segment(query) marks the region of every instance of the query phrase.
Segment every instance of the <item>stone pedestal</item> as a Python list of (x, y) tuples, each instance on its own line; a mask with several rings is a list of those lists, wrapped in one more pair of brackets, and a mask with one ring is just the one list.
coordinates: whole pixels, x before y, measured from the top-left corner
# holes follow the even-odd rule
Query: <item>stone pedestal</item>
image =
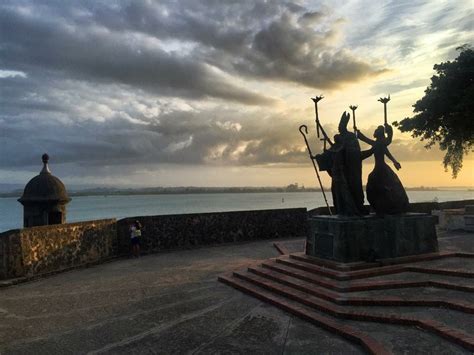
[(438, 251), (438, 244), (435, 227), (436, 217), (426, 214), (407, 213), (409, 214), (378, 217), (374, 215), (359, 217), (325, 216), (316, 216), (308, 219), (308, 226), (306, 250), (306, 254), (321, 258), (344, 262), (366, 261), (372, 258), (382, 259), (436, 252)]

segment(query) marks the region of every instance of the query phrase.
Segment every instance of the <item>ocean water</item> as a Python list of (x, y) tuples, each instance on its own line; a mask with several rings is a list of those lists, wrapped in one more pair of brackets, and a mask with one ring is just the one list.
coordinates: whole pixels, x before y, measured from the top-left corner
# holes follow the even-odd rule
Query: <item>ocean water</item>
[[(72, 222), (108, 218), (118, 218), (151, 215), (234, 211), (304, 207), (311, 209), (325, 205), (321, 192), (298, 192), (296, 193), (238, 193), (204, 194), (154, 195), (93, 196), (74, 197), (67, 207), (67, 221)], [(0, 198), (0, 232), (22, 227), (23, 215), (22, 205), (14, 198)], [(435, 200), (441, 202), (468, 199), (474, 199), (474, 191), (460, 190), (450, 190), (448, 191), (407, 191), (408, 195), (411, 202), (427, 202)], [(328, 202), (332, 204), (331, 194), (327, 193)]]

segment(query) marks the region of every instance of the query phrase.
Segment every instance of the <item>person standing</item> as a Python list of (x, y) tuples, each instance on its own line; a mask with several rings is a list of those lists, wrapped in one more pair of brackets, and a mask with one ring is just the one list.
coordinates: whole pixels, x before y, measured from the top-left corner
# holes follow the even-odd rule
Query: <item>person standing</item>
[(130, 227), (131, 247), (133, 256), (137, 258), (140, 256), (140, 249), (141, 229), (141, 225), (140, 223), (137, 219)]

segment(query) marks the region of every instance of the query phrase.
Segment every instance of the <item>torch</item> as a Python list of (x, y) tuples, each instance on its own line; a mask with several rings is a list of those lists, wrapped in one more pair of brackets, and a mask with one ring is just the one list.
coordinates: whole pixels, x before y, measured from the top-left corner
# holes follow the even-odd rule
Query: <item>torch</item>
[(316, 96), (313, 98), (311, 98), (313, 101), (315, 105), (315, 115), (317, 135), (317, 138), (320, 138), (320, 125), (318, 111), (318, 102), (324, 98), (321, 94), (320, 96)]
[(384, 104), (384, 124), (387, 125), (387, 104), (390, 100), (390, 95), (388, 95), (388, 97), (383, 98), (379, 98), (379, 100), (378, 101)]
[(355, 111), (358, 107), (359, 106), (352, 105), (348, 107), (352, 110), (353, 123), (353, 127), (355, 134), (357, 130), (356, 122)]

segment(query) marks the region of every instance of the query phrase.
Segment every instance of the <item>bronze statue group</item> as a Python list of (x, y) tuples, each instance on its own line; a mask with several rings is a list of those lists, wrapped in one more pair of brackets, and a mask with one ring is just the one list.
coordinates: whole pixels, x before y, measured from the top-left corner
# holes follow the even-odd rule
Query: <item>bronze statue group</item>
[[(316, 125), (318, 133), (322, 131), (325, 149), (322, 154), (313, 156), (308, 144), (307, 145), (312, 160), (316, 161), (320, 171), (325, 171), (332, 177), (331, 189), (335, 211), (340, 216), (362, 216), (370, 213), (364, 205), (364, 195), (362, 183), (362, 161), (374, 155), (375, 165), (373, 170), (369, 175), (366, 187), (367, 199), (375, 213), (380, 216), (388, 214), (400, 214), (408, 211), (409, 203), (404, 187), (396, 174), (385, 162), (386, 155), (397, 170), (401, 168), (400, 163), (393, 157), (388, 148), (392, 141), (393, 129), (386, 121), (386, 104), (390, 99), (379, 99), (385, 105), (385, 124), (377, 127), (373, 135), (374, 139), (368, 138), (356, 127), (354, 118), (354, 133), (346, 129), (350, 119), (350, 113), (343, 112), (338, 127), (338, 132), (331, 141), (320, 124), (317, 109), (317, 102), (321, 100), (322, 96), (314, 99), (316, 110)], [(361, 151), (359, 140), (370, 145), (370, 149)], [(300, 130), (307, 144), (306, 137), (301, 129), (303, 127), (307, 130), (306, 126), (300, 126)], [(314, 166), (319, 180), (319, 174), (313, 161)], [(354, 115), (356, 106), (351, 106)]]

